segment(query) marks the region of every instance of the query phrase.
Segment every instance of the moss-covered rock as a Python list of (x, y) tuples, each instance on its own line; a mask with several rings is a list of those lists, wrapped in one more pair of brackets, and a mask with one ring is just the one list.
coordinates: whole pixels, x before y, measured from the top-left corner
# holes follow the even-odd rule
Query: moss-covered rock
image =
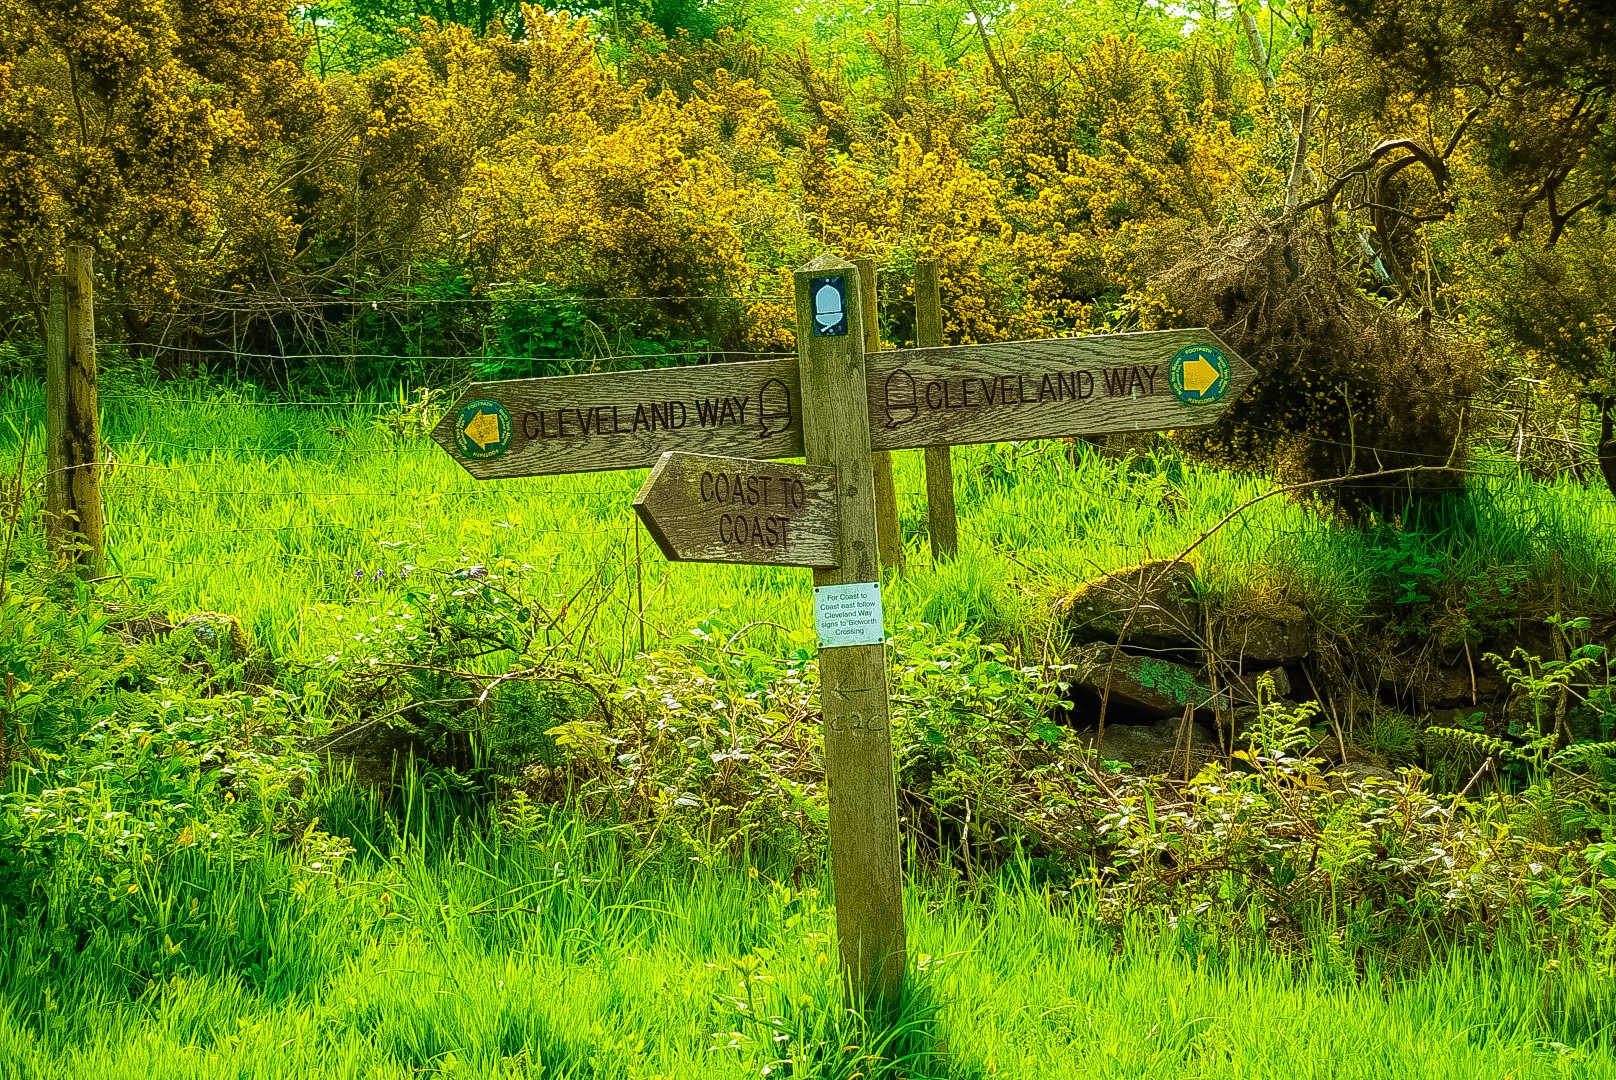
[(1157, 560), (1122, 569), (1088, 582), (1057, 602), (1056, 611), (1075, 643), (1116, 643), (1121, 635), (1123, 644), (1141, 649), (1184, 652), (1200, 648), (1204, 632), (1204, 617), (1195, 592), (1195, 569), (1182, 561)]
[(1218, 627), (1215, 641), (1216, 651), (1224, 661), (1251, 670), (1260, 670), (1298, 661), (1308, 656), (1314, 648), (1313, 622), (1301, 608), (1288, 604), (1273, 605), (1262, 614), (1229, 621)]
[(198, 612), (182, 619), (178, 627), (190, 631), (197, 644), (225, 662), (238, 662), (248, 657), (252, 650), (250, 642), (239, 620), (233, 615), (211, 612)]
[[(1109, 681), (1109, 707), (1119, 706), (1136, 714), (1166, 717), (1181, 717), (1187, 704), (1198, 711), (1212, 708), (1214, 694), (1197, 669), (1164, 658), (1118, 653), (1113, 667), (1110, 647), (1096, 643), (1085, 647), (1078, 655), (1071, 678), (1075, 686), (1093, 696), (1104, 696)], [(1089, 719), (1079, 714), (1080, 723)]]

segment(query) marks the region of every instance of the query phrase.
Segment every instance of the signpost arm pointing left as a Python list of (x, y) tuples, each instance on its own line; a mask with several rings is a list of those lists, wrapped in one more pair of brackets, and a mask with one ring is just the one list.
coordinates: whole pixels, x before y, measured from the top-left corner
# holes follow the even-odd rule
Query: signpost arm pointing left
[[(843, 969), (855, 993), (893, 999), (902, 988), (906, 953), (898, 822), (884, 651), (878, 632), (876, 643), (822, 648), (819, 654), (823, 732), (830, 811), (830, 836), (839, 943)], [(836, 467), (839, 511), (839, 567), (814, 570), (815, 587), (881, 581), (866, 382), (859, 274), (853, 265), (826, 255), (795, 272), (798, 349), (803, 400), (804, 444), (807, 463)], [(838, 323), (825, 306), (839, 285), (846, 321)]]

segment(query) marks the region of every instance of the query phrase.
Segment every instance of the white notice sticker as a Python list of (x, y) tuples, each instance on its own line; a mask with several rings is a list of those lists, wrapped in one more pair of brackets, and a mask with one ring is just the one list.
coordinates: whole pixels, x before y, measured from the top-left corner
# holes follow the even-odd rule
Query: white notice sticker
[(856, 583), (816, 587), (814, 593), (815, 621), (820, 648), (878, 644), (884, 640), (881, 594), (879, 582)]

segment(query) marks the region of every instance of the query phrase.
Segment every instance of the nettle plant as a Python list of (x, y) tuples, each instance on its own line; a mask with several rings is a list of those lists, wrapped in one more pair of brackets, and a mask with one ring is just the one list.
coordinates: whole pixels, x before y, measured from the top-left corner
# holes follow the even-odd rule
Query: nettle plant
[(189, 874), (232, 873), (270, 850), (286, 853), (290, 888), (336, 878), (348, 856), (349, 846), (308, 819), (305, 797), (318, 765), (301, 740), (323, 724), (321, 699), (251, 682), (242, 673), (257, 662), (223, 634), (188, 626), (139, 638), (128, 627), (153, 621), (130, 610), (111, 612), (80, 581), (37, 568), (12, 578), (0, 607), (0, 732), (6, 784), (0, 791), (0, 907), (72, 938), (160, 924)]
[(1052, 717), (1069, 692), (1069, 666), (1022, 665), (1004, 646), (956, 631), (951, 634), (925, 625), (907, 627), (893, 646), (892, 729), (906, 827), (940, 855), (957, 849), (964, 867), (1001, 861), (1020, 839), (1038, 845), (1038, 829), (1025, 820), (1038, 804), (1040, 784), (1080, 783), (1088, 791), (1078, 743)]
[[(677, 842), (702, 861), (760, 842), (808, 864), (817, 859), (828, 822), (818, 701), (818, 664), (805, 646), (785, 650), (750, 642), (752, 626), (736, 630), (712, 620), (701, 622), (683, 648), (654, 652), (613, 692), (614, 722), (597, 713), (549, 729), (561, 752), (555, 761), (527, 769), (527, 790), (551, 799), (578, 798), (594, 813), (620, 817), (646, 837)], [(930, 854), (959, 859), (965, 866), (1002, 861), (1017, 834), (1035, 833), (1026, 820), (1038, 805), (1037, 786), (1047, 774), (1080, 775), (1077, 744), (1049, 716), (1066, 689), (1056, 671), (1020, 666), (1002, 646), (924, 626), (909, 627), (892, 643), (892, 734), (904, 826)]]
[(1241, 771), (1213, 761), (1187, 786), (1147, 780), (1128, 786), (1101, 815), (1099, 833), (1111, 849), (1099, 868), (1102, 914), (1118, 921), (1140, 910), (1171, 911), (1173, 921), (1300, 946), (1322, 931), (1348, 957), (1373, 949), (1389, 956), (1424, 934), (1486, 940), (1511, 925), (1569, 939), (1583, 934), (1596, 946), (1616, 909), (1609, 845), (1544, 835), (1541, 803), (1555, 796), (1541, 785), (1520, 796), (1495, 791), (1475, 801), (1433, 793), (1419, 769), (1361, 781), (1332, 776), (1308, 751), (1318, 738), (1307, 727), (1313, 711), (1275, 701), (1271, 686), (1260, 686), (1258, 714), (1246, 730)]
[[(548, 603), (533, 593), (526, 568), (509, 562), (463, 560), (410, 575), (411, 588), (397, 606), (372, 617), (334, 611), (343, 641), (324, 666), (334, 707), (354, 730), (383, 725), (407, 728), (442, 768), (470, 769), (497, 790), (519, 791), (533, 803), (567, 804), (592, 817), (616, 821), (648, 843), (674, 845), (704, 864), (762, 844), (806, 864), (816, 860), (827, 823), (817, 664), (808, 638), (762, 623), (733, 627), (717, 616), (699, 622), (685, 642), (639, 655), (614, 674), (593, 669), (582, 657), (591, 617), (588, 604), (572, 596)], [(1068, 793), (1067, 806), (1087, 790), (1081, 748), (1050, 716), (1066, 693), (1063, 669), (1023, 666), (1001, 645), (923, 625), (906, 628), (892, 643), (892, 735), (905, 825), (925, 843), (970, 865), (1001, 860), (1019, 836), (1047, 833), (1044, 787)]]

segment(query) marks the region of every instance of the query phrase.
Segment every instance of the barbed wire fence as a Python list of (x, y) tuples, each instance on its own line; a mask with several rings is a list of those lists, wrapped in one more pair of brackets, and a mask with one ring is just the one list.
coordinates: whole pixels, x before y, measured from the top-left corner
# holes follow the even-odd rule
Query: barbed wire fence
[[(100, 400), (103, 413), (118, 420), (106, 440), (106, 470), (116, 479), (120, 498), (107, 506), (108, 541), (118, 575), (134, 571), (117, 553), (136, 550), (141, 571), (215, 557), (220, 546), (186, 542), (211, 524), (239, 541), (267, 534), (282, 539), (276, 558), (324, 570), (328, 586), (344, 579), (360, 549), (395, 540), (400, 510), (416, 509), (428, 498), (442, 512), (496, 514), (502, 488), (461, 478), (422, 486), (421, 463), (444, 453), (426, 437), (434, 403), (450, 401), (458, 386), (440, 387), (438, 395), (352, 393), (345, 397), (278, 396), (233, 380), (254, 362), (332, 364), (352, 371), (362, 359), (418, 368), (429, 361), (457, 371), (461, 387), (488, 364), (527, 364), (551, 374), (782, 357), (791, 353), (714, 348), (543, 356), (491, 351), (404, 354), (365, 348), (350, 334), (348, 350), (255, 351), (246, 347), (200, 348), (144, 339), (99, 342), (114, 374)], [(1588, 423), (1579, 410), (1530, 380), (1516, 378), (1451, 404), (1475, 418), (1470, 439), (1492, 446), (1490, 478), (1568, 476), (1581, 481), (1597, 474)], [(645, 628), (645, 549), (626, 483), (604, 483), (594, 474), (523, 480), (529, 498), (565, 500), (576, 517), (561, 524), (524, 523), (520, 534), (574, 551), (591, 546), (634, 573), (597, 573), (623, 592), (624, 624)], [(1015, 554), (1017, 538), (1049, 531), (1051, 518), (999, 504), (991, 517), (967, 514), (962, 529), (981, 548)], [(132, 357), (148, 363), (166, 350), (190, 357), (216, 357), (226, 379), (155, 381), (131, 378)], [(745, 303), (763, 306), (790, 304), (788, 296), (528, 298), (522, 302), (547, 305)], [(0, 412), (16, 447), (36, 440), (47, 424), (41, 397), (15, 389)], [(221, 299), (206, 308), (216, 319), (230, 313), (238, 341), (250, 320), (305, 314), (309, 304), (229, 303)], [(330, 475), (346, 484), (314, 488), (276, 479), (270, 466), (309, 459), (336, 459)], [(188, 438), (156, 422), (159, 404), (215, 416), (215, 439)], [(414, 313), (434, 305), (493, 305), (509, 299), (411, 298), (347, 302)], [(1261, 529), (1269, 545), (1317, 532), (1317, 524), (1243, 520), (1234, 530)], [(1085, 495), (1137, 511), (1161, 509), (1160, 497), (1123, 489)], [(1616, 510), (1581, 507), (1582, 526), (1616, 539)], [(1516, 500), (1522, 528), (1555, 531), (1540, 503)], [(1444, 463), (1450, 456), (1352, 443), (1355, 451)], [(1252, 431), (1346, 448), (1347, 442), (1244, 423)], [(276, 422), (230, 433), (230, 420), (246, 410)], [(43, 481), (44, 462), (37, 454), (26, 470), (26, 490), (36, 491)], [(907, 301), (894, 290), (881, 295), (883, 324)], [(380, 497), (394, 509), (392, 518), (366, 507), (344, 516), (342, 502), (371, 505)], [(368, 439), (349, 429), (357, 420), (383, 433)], [(291, 538), (300, 533), (327, 546), (321, 552)], [(243, 483), (243, 464), (264, 479)], [(172, 511), (177, 504), (192, 508), (190, 519)], [(353, 589), (324, 599), (353, 599)], [(1410, 397), (1436, 392), (1410, 386)]]

